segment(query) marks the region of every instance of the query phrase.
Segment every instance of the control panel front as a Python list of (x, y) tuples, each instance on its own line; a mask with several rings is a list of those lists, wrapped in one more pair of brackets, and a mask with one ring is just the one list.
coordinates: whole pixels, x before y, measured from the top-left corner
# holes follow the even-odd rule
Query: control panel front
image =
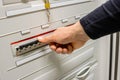
[[(0, 30), (0, 48), (1, 52), (0, 61), (0, 80), (40, 80), (35, 78), (37, 75), (37, 77), (42, 75), (46, 73), (47, 75), (46, 70), (48, 73), (53, 69), (61, 70), (65, 73), (72, 69), (76, 67), (78, 63), (81, 64), (87, 60), (93, 57), (93, 48), (89, 49), (95, 45), (91, 45), (79, 50), (79, 51), (74, 54), (68, 55), (61, 55), (57, 54), (51, 50), (47, 44), (42, 43), (37, 40), (37, 37), (41, 36), (42, 37), (47, 36), (53, 33), (57, 28), (61, 27), (71, 25), (78, 21), (84, 16), (90, 12), (91, 10), (97, 6), (97, 1), (87, 0), (49, 0), (50, 2), (50, 7), (45, 7), (46, 3), (42, 0), (2, 0), (0, 3), (2, 4), (0, 10), (5, 14), (3, 18), (0, 13), (0, 24), (2, 27)], [(55, 78), (60, 77), (63, 73), (60, 75), (55, 76)], [(54, 70), (51, 72), (55, 74), (56, 70), (54, 72)], [(72, 67), (71, 64), (75, 64)], [(66, 69), (64, 68), (69, 67)], [(87, 7), (90, 6), (92, 7)], [(87, 51), (89, 52), (84, 52)], [(75, 62), (78, 61), (77, 63)]]

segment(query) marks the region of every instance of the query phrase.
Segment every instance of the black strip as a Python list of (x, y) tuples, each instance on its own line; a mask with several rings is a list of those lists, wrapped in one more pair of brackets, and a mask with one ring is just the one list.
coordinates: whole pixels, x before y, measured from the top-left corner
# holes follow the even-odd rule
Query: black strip
[(111, 34), (110, 37), (110, 54), (109, 58), (110, 56), (109, 61), (109, 80), (113, 79), (111, 78), (112, 74), (112, 64), (113, 56), (112, 58), (113, 54), (113, 34)]
[(115, 67), (114, 76), (114, 80), (118, 80), (117, 79), (118, 74), (117, 76), (118, 70), (118, 64), (119, 52), (119, 31), (116, 35), (116, 50), (115, 54), (116, 52), (115, 59)]

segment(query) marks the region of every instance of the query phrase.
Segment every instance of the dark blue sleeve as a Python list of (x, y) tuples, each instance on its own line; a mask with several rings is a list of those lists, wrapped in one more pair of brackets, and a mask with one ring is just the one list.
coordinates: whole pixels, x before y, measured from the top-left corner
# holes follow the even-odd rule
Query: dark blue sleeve
[(83, 27), (83, 28), (87, 34), (91, 39), (96, 39), (103, 36), (116, 32), (120, 31), (120, 0), (109, 0), (109, 1), (99, 7), (90, 13), (86, 16), (81, 19), (80, 22)]

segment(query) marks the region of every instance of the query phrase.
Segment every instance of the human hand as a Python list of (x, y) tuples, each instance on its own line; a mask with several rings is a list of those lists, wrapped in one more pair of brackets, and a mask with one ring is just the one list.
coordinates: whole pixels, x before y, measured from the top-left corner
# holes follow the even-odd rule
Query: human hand
[(83, 29), (80, 23), (81, 22), (78, 22), (73, 25), (66, 27), (62, 27), (57, 29), (50, 35), (46, 37), (38, 37), (38, 40), (41, 42), (49, 44), (50, 48), (54, 51), (58, 53), (62, 53), (63, 54), (68, 53), (72, 53), (72, 51), (81, 47), (90, 39), (86, 34)]

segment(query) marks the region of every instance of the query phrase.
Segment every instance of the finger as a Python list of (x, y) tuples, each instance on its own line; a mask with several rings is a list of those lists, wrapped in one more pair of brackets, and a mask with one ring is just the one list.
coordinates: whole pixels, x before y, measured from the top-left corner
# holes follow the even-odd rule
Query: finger
[(50, 35), (46, 37), (37, 37), (38, 40), (43, 43), (47, 43), (54, 42), (54, 38), (53, 35)]
[(51, 49), (55, 51), (57, 47), (55, 43), (50, 43), (50, 45), (49, 45)]
[(64, 54), (68, 53), (68, 49), (67, 48), (63, 48), (63, 52)]
[(65, 45), (61, 44), (57, 44), (56, 42), (56, 46), (59, 51), (61, 47), (61, 51), (58, 53), (64, 54), (68, 53), (68, 45), (71, 45), (69, 44), (63, 44)]
[(68, 54), (72, 53), (73, 49), (72, 45), (68, 45)]
[(59, 48), (56, 48), (56, 51), (58, 54), (63, 53), (63, 49), (61, 47), (57, 47)]
[[(63, 44), (65, 45), (61, 44), (57, 44), (56, 42), (56, 46), (60, 52), (59, 53), (64, 54), (68, 52), (67, 45), (69, 44)], [(60, 51), (60, 50), (61, 50), (62, 51)]]

